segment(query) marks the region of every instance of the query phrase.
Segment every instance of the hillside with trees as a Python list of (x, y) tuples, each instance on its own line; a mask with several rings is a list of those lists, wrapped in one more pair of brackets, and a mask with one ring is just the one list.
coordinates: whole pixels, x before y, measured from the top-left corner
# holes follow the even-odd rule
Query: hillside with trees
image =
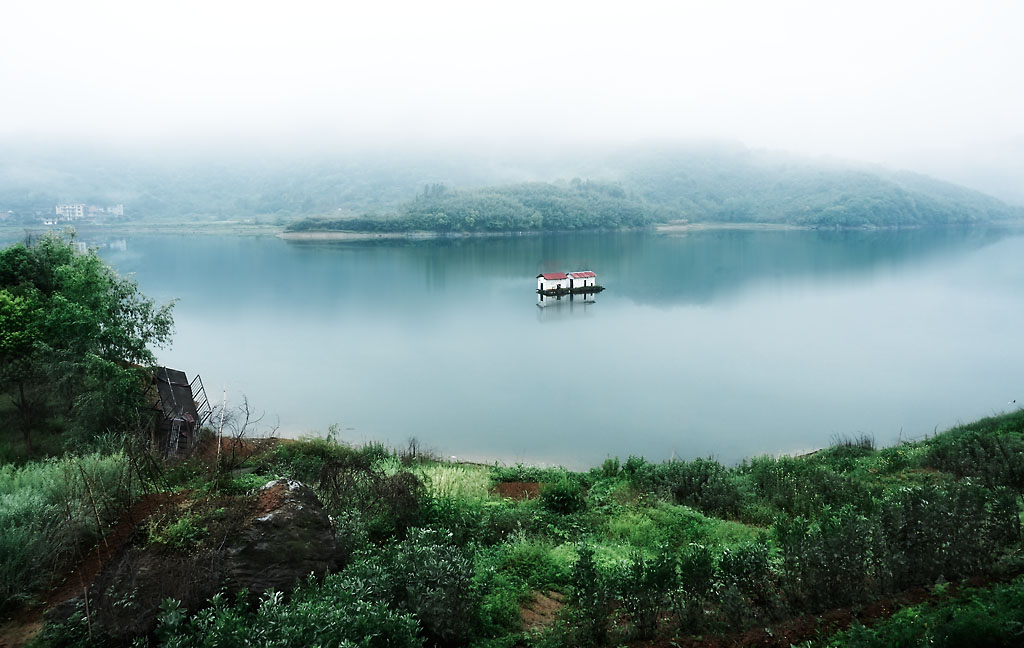
[(454, 190), (440, 184), (428, 185), (417, 198), (400, 206), (396, 216), (381, 218), (304, 219), (289, 226), (287, 231), (344, 230), (375, 232), (405, 232), (409, 231), (462, 232), (561, 231), (591, 229), (614, 229), (645, 226), (656, 222), (668, 220), (671, 214), (630, 196), (618, 184), (581, 181), (577, 179), (564, 186), (542, 183), (534, 183), (469, 190)]
[(289, 225), (288, 231), (339, 230), (373, 232), (431, 231), (440, 232), (567, 230), (636, 227), (679, 220), (697, 223), (755, 223), (813, 227), (907, 227), (1021, 221), (1024, 209), (1011, 207), (984, 194), (912, 173), (807, 160), (783, 155), (752, 152), (742, 148), (715, 147), (704, 149), (646, 149), (614, 154), (582, 165), (594, 180), (574, 180), (557, 184), (535, 183), (455, 191), (438, 184), (426, 187), (422, 195), (399, 206), (395, 213), (375, 216), (303, 219)]
[(41, 151), (8, 145), (0, 159), (0, 221), (35, 224), (58, 203), (124, 204), (126, 222), (168, 221), (181, 223), (226, 220), (292, 225), (293, 230), (334, 229), (379, 232), (413, 231), (536, 231), (631, 227), (666, 221), (772, 223), (817, 227), (876, 227), (963, 224), (1021, 220), (1024, 208), (1010, 206), (981, 193), (908, 172), (897, 172), (879, 167), (751, 150), (741, 146), (718, 143), (488, 154), (463, 151), (352, 151), (303, 155), (256, 153), (218, 156), (98, 154), (87, 151)]

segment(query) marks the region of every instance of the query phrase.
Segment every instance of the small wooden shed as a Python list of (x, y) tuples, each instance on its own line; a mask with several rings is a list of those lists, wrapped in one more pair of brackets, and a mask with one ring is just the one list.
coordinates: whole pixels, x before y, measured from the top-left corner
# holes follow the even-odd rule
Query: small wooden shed
[(153, 381), (156, 388), (157, 397), (154, 406), (158, 413), (156, 432), (156, 443), (168, 454), (174, 454), (186, 451), (193, 447), (197, 439), (198, 433), (212, 412), (202, 381), (198, 374), (190, 383), (185, 372), (160, 366), (154, 373)]

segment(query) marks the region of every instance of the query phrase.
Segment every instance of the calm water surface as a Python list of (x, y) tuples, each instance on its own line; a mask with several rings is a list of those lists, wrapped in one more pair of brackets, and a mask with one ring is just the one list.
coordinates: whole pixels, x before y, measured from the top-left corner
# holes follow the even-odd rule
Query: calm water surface
[[(471, 460), (545, 462), (587, 468), (610, 456), (644, 455), (650, 458), (713, 456), (730, 463), (758, 453), (798, 452), (827, 445), (836, 435), (870, 433), (882, 444), (921, 435), (1024, 403), (1024, 236), (983, 230), (920, 230), (907, 232), (704, 232), (679, 236), (645, 233), (355, 243), (289, 242), (271, 238), (160, 236), (89, 241), (122, 273), (133, 273), (144, 292), (162, 301), (177, 297), (175, 345), (158, 353), (163, 363), (203, 377), (212, 400), (219, 400), (223, 385), (234, 403), (244, 395), (288, 436), (323, 432), (334, 422), (349, 441), (379, 440), (401, 447), (410, 436), (442, 454)], [(537, 272), (593, 269), (606, 289), (592, 304), (566, 300), (539, 309), (534, 289)]]

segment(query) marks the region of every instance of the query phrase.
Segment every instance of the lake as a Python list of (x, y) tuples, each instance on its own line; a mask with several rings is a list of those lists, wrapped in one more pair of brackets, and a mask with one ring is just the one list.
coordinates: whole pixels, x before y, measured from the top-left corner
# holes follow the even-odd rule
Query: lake
[[(920, 436), (1024, 403), (1024, 236), (991, 229), (899, 231), (710, 231), (675, 234), (643, 232), (371, 242), (299, 242), (240, 236), (137, 236), (90, 240), (120, 273), (133, 273), (143, 291), (161, 302), (176, 297), (174, 345), (157, 353), (163, 364), (202, 376), (212, 401), (220, 401), (223, 387), (235, 405), (244, 396), (283, 435), (324, 434), (333, 423), (347, 442), (377, 440), (402, 448), (410, 436), (441, 455), (476, 461), (533, 462), (587, 468), (610, 456), (642, 455), (654, 460), (713, 456), (727, 464), (760, 453), (797, 453), (825, 446), (841, 435), (872, 434), (880, 445)], [(538, 306), (537, 273), (592, 269), (605, 289), (591, 302), (577, 298)]]

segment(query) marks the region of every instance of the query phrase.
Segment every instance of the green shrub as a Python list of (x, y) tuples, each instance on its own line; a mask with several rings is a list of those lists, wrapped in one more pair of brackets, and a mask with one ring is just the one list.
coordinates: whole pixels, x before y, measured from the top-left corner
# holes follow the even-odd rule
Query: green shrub
[(890, 618), (879, 620), (870, 628), (857, 624), (828, 638), (803, 644), (808, 647), (851, 648), (888, 648), (892, 646), (934, 646), (942, 648), (959, 648), (965, 646), (983, 646), (991, 648), (1009, 648), (1024, 645), (1024, 579), (1018, 578), (1010, 583), (996, 585), (989, 590), (964, 589), (953, 598), (902, 609)]
[[(520, 464), (516, 464), (512, 466), (494, 466), (491, 470), (491, 475), (495, 482), (527, 482), (550, 483), (570, 478), (570, 474), (565, 468), (549, 468)], [(579, 475), (572, 474), (571, 479), (581, 479)]]
[(878, 539), (875, 524), (851, 507), (844, 507), (836, 511), (826, 510), (816, 522), (800, 517), (777, 522), (774, 529), (782, 553), (785, 590), (791, 604), (800, 609), (820, 610), (830, 607), (847, 605), (862, 601), (866, 596), (873, 571), (875, 543)]
[(618, 457), (605, 459), (600, 469), (601, 476), (605, 478), (615, 478), (623, 471)]
[(563, 477), (556, 482), (544, 484), (540, 490), (540, 500), (544, 507), (554, 513), (562, 515), (569, 515), (585, 509), (586, 503), (580, 484)]
[(755, 494), (764, 499), (774, 507), (792, 516), (814, 517), (827, 508), (836, 509), (846, 506), (851, 506), (861, 513), (871, 512), (876, 497), (880, 494), (880, 486), (870, 487), (862, 481), (805, 458), (781, 457), (777, 459), (768, 457), (759, 457), (741, 466), (739, 471), (748, 476)]
[(315, 487), (318, 495), (329, 512), (334, 514), (349, 510), (359, 511), (371, 540), (377, 542), (403, 537), (408, 529), (421, 521), (426, 512), (428, 501), (424, 484), (416, 475), (407, 471), (389, 472), (373, 454), (354, 452), (328, 460), (321, 468)]
[(412, 529), (405, 540), (396, 546), (390, 556), (390, 565), (396, 576), (395, 601), (403, 608), (413, 613), (420, 624), (424, 634), (429, 641), (438, 645), (462, 645), (472, 637), (478, 625), (477, 608), (480, 596), (473, 587), (473, 564), (454, 542), (450, 533), (444, 530)]
[(656, 465), (649, 464), (643, 469), (635, 473), (634, 481), (640, 483), (643, 487), (668, 494), (677, 503), (691, 506), (711, 515), (726, 517), (735, 517), (741, 512), (742, 494), (738, 485), (728, 470), (715, 460), (699, 458), (689, 462), (683, 461), (671, 461)]
[(612, 598), (612, 590), (609, 577), (599, 569), (594, 557), (594, 549), (585, 543), (578, 548), (578, 558), (572, 569), (570, 602), (571, 606), (570, 625), (573, 644), (581, 646), (594, 646), (603, 645), (607, 640)]
[(623, 607), (630, 619), (636, 637), (642, 639), (653, 638), (657, 628), (658, 614), (667, 604), (677, 581), (675, 560), (668, 547), (662, 546), (653, 559), (647, 560), (640, 551), (633, 551), (628, 562), (617, 570), (616, 580)]
[(529, 540), (525, 538), (503, 545), (497, 567), (502, 571), (513, 575), (531, 588), (537, 590), (561, 589), (569, 584), (571, 573), (569, 565), (557, 558), (553, 552), (553, 546), (540, 540)]
[(1008, 486), (1019, 491), (1024, 489), (1024, 438), (1018, 433), (987, 433), (974, 429), (955, 429), (927, 441), (927, 450), (922, 462), (925, 466), (951, 473), (959, 478), (973, 477), (989, 487)]
[(695, 543), (688, 546), (678, 558), (678, 586), (672, 594), (672, 607), (676, 615), (681, 633), (691, 634), (702, 631), (705, 625), (705, 604), (714, 592), (716, 577), (716, 568), (714, 555), (709, 547)]
[(888, 496), (882, 504), (879, 518), (881, 530), (884, 535), (884, 579), (897, 588), (930, 583), (940, 578), (952, 579), (980, 572), (994, 562), (1000, 551), (1010, 544), (1019, 540), (1018, 500), (1014, 494), (1005, 490), (994, 492), (965, 480), (944, 486), (928, 486), (901, 489)]
[(311, 581), (293, 591), (287, 602), (280, 593), (266, 592), (255, 611), (247, 604), (244, 593), (232, 605), (220, 593), (211, 600), (211, 605), (188, 618), (175, 601), (166, 601), (162, 607), (156, 634), (158, 645), (170, 648), (185, 648), (209, 646), (299, 647), (312, 645), (343, 648), (410, 648), (422, 646), (422, 639), (417, 636), (417, 622), (413, 615), (394, 608), (375, 584), (341, 574), (331, 574), (320, 584)]
[(765, 540), (724, 549), (719, 559), (719, 574), (724, 585), (734, 588), (756, 606), (766, 607), (774, 587), (774, 576), (770, 552)]

